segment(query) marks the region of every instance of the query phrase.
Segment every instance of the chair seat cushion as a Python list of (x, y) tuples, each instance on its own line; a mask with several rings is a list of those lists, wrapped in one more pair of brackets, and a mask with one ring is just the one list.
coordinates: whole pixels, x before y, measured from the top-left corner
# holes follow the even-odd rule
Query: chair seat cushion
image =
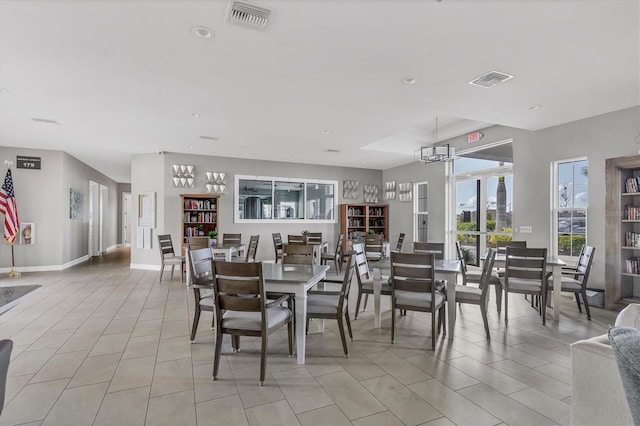
[(376, 252), (367, 252), (366, 254), (366, 258), (369, 259), (375, 260), (379, 260), (383, 258), (382, 253)]
[(179, 265), (185, 262), (184, 257), (182, 256), (173, 256), (169, 257), (165, 257), (162, 262), (166, 265)]
[[(476, 270), (468, 270), (465, 274), (467, 282), (474, 283), (479, 283), (482, 275), (482, 271)], [(489, 283), (493, 285), (500, 285), (500, 278), (497, 272), (493, 271), (489, 280)]]
[[(396, 304), (401, 305), (413, 306), (417, 307), (430, 308), (432, 305), (432, 294), (430, 293), (414, 292), (401, 290), (397, 290), (395, 293), (396, 300)], [(445, 298), (443, 294), (439, 292), (435, 292), (435, 306), (438, 306), (444, 303)]]
[[(222, 328), (235, 329), (256, 331), (260, 331), (262, 328), (261, 312), (250, 312), (228, 311), (224, 313), (222, 320)], [(291, 311), (287, 308), (278, 306), (276, 307), (268, 308), (266, 311), (267, 324), (266, 328), (269, 329), (277, 327), (288, 322), (291, 317)]]
[(456, 301), (465, 302), (478, 302), (481, 300), (481, 296), (482, 290), (476, 287), (460, 285), (456, 285)]
[(323, 252), (325, 253), (321, 253), (321, 259), (328, 259), (332, 260), (337, 257), (335, 253)]
[[(541, 292), (541, 282), (538, 280), (517, 278), (513, 277), (508, 279), (509, 285), (509, 291), (522, 292)], [(501, 282), (504, 288), (505, 278), (501, 278)]]
[[(337, 312), (340, 296), (336, 295), (332, 295), (310, 294), (307, 299), (307, 312), (310, 314), (336, 314)], [(342, 307), (346, 307), (346, 304)]]
[(208, 296), (201, 297), (201, 298), (199, 301), (199, 305), (202, 307), (208, 307), (213, 308), (214, 306), (214, 300), (211, 294)]
[[(381, 293), (386, 294), (391, 294), (392, 289), (390, 284), (388, 283), (388, 279), (381, 279), (382, 284), (381, 285)], [(363, 281), (362, 286), (363, 290), (372, 292), (373, 290), (373, 280)]]
[[(569, 277), (562, 276), (561, 283), (561, 290), (569, 292), (576, 292), (581, 291), (582, 287), (582, 283), (580, 281), (573, 278)], [(549, 289), (553, 291), (553, 275), (548, 278)]]

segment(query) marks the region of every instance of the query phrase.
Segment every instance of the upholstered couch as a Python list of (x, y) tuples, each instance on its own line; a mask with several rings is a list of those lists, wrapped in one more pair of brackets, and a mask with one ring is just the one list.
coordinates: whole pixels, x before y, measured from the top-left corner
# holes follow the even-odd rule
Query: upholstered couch
[[(572, 370), (572, 386), (571, 425), (633, 425), (633, 421), (616, 362), (607, 334), (589, 339), (578, 341), (571, 345)], [(630, 304), (617, 315), (615, 326), (626, 326), (640, 329), (640, 304)]]

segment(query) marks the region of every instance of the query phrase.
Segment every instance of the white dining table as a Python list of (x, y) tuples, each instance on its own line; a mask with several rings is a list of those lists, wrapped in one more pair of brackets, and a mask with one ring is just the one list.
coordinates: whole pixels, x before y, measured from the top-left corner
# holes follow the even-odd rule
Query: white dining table
[(307, 305), (307, 292), (321, 280), (326, 277), (326, 272), (330, 267), (327, 265), (285, 265), (278, 263), (263, 263), (263, 274), (265, 281), (265, 290), (271, 292), (285, 293), (294, 295), (296, 328), (295, 332), (297, 364), (305, 364), (306, 335), (305, 331), (306, 327)]
[[(566, 266), (565, 262), (557, 256), (553, 255), (547, 255), (547, 269), (552, 271), (553, 277), (553, 296), (552, 303), (553, 317), (555, 321), (559, 321), (561, 301), (561, 289), (562, 267)], [(500, 253), (496, 255), (494, 266), (504, 268), (506, 263), (506, 254)], [(487, 255), (482, 255), (481, 260), (485, 259)]]
[[(461, 263), (457, 260), (449, 260), (435, 259), (434, 264), (436, 279), (448, 281), (446, 289), (447, 293), (448, 325), (449, 328), (448, 333), (449, 338), (453, 337), (456, 318), (455, 296), (457, 276), (461, 271)], [(374, 323), (376, 328), (381, 328), (381, 311), (380, 307), (381, 291), (381, 278), (383, 270), (390, 271), (390, 259), (386, 259), (371, 263), (374, 270), (373, 290), (374, 294)]]
[(225, 256), (225, 261), (231, 261), (234, 254), (244, 253), (246, 248), (245, 244), (216, 244), (211, 246), (214, 256), (217, 254), (221, 254)]

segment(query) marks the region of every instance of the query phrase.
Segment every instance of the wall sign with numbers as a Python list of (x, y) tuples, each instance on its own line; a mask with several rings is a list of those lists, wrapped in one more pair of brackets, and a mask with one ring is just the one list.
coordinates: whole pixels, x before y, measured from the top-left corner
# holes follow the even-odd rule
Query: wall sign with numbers
[(30, 169), (41, 170), (41, 157), (33, 157), (21, 156), (17, 156), (16, 165), (17, 163), (17, 168), (26, 169)]

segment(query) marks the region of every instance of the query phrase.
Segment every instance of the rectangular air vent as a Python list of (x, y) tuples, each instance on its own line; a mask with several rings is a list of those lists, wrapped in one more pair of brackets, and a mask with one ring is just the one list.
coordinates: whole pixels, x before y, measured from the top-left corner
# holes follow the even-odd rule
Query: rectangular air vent
[(469, 82), (469, 84), (481, 87), (488, 88), (492, 87), (498, 84), (513, 78), (513, 76), (508, 74), (496, 71), (492, 71)]
[(261, 30), (265, 29), (269, 21), (270, 11), (266, 9), (253, 5), (247, 3), (234, 0), (230, 0), (227, 15), (227, 22), (246, 26), (252, 28)]
[(44, 123), (49, 124), (53, 124), (60, 125), (60, 123), (55, 120), (51, 119), (41, 118), (35, 117), (31, 117), (32, 120), (36, 122)]

